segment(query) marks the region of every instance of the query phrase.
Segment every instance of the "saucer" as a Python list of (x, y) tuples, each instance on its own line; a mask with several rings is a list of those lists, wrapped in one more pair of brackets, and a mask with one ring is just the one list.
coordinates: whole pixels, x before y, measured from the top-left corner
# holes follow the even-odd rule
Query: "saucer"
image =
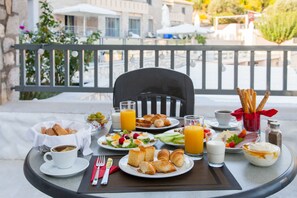
[(215, 129), (222, 130), (235, 129), (239, 127), (239, 123), (237, 122), (232, 121), (228, 124), (230, 125), (218, 125), (220, 124), (216, 121), (208, 120), (206, 123), (206, 124)]
[(85, 170), (89, 165), (89, 161), (83, 158), (77, 158), (73, 166), (69, 168), (65, 169), (61, 169), (57, 167), (52, 163), (54, 162), (46, 162), (40, 166), (40, 171), (45, 174), (50, 176), (59, 177), (69, 177), (77, 174)]

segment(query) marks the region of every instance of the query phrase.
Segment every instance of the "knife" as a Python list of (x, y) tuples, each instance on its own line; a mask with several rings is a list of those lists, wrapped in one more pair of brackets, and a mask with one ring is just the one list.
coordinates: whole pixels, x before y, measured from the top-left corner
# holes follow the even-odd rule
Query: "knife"
[(113, 162), (112, 158), (108, 158), (106, 165), (106, 169), (102, 180), (101, 185), (107, 185), (108, 181), (109, 173), (111, 167), (113, 163)]

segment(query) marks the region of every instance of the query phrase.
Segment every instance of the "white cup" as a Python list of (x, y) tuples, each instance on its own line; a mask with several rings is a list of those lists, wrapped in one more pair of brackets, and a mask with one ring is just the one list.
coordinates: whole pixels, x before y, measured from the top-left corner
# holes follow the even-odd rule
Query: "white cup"
[(219, 124), (219, 125), (224, 126), (228, 126), (230, 122), (232, 117), (231, 115), (231, 111), (227, 110), (219, 110), (215, 111), (215, 117)]
[(120, 112), (120, 108), (116, 107), (112, 109), (111, 117), (112, 123), (112, 127), (114, 131), (121, 131), (121, 125)]
[[(49, 162), (53, 162), (56, 167), (63, 169), (70, 168), (75, 162), (77, 158), (77, 146), (73, 145), (57, 145), (59, 146), (52, 147), (50, 150), (50, 152), (45, 153), (43, 159), (44, 157), (44, 161)], [(48, 156), (51, 156), (51, 159), (48, 159)]]
[(225, 143), (221, 141), (217, 141), (213, 140), (212, 141), (208, 141), (206, 145), (207, 149), (207, 153), (208, 161), (209, 166), (214, 167), (221, 167), (224, 165), (225, 149)]

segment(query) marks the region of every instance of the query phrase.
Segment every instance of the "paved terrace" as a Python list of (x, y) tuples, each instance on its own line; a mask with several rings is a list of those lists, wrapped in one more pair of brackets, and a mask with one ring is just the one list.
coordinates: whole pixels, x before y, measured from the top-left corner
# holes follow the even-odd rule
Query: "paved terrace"
[[(0, 153), (0, 174), (2, 179), (0, 183), (1, 188), (0, 193), (0, 197), (24, 197), (37, 198), (48, 197), (41, 192), (37, 190), (26, 180), (22, 171), (23, 161), (27, 153), (33, 144), (26, 139), (26, 132), (28, 128), (39, 122), (58, 119), (67, 119), (83, 121), (85, 114), (96, 111), (100, 111), (107, 114), (112, 106), (111, 94), (102, 95), (86, 93), (64, 93), (53, 98), (45, 100), (22, 101), (10, 103), (0, 106), (0, 144), (2, 147)], [(297, 123), (296, 118), (297, 102), (296, 97), (283, 97), (271, 96), (266, 106), (266, 109), (274, 107), (280, 112), (274, 117), (281, 121), (289, 120), (294, 121), (293, 125), (296, 125), (296, 130), (288, 131), (283, 131), (283, 141), (289, 147), (296, 150), (297, 136)], [(234, 110), (240, 106), (238, 96), (224, 96), (200, 95), (195, 97), (195, 113), (209, 117), (213, 117), (215, 109), (227, 109)], [(296, 187), (297, 183), (297, 177), (293, 182), (280, 192), (273, 195), (270, 197), (296, 197), (297, 191)], [(287, 128), (283, 125), (280, 125), (283, 129)]]

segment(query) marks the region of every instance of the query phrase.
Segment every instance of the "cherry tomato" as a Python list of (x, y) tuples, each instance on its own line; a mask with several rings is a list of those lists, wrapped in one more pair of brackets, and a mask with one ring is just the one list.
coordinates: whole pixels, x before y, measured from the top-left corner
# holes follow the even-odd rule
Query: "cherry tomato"
[(140, 135), (138, 133), (134, 133), (133, 138), (134, 139), (138, 139), (136, 138)]
[(119, 139), (119, 144), (122, 145), (124, 143), (125, 139), (126, 138), (122, 137)]

